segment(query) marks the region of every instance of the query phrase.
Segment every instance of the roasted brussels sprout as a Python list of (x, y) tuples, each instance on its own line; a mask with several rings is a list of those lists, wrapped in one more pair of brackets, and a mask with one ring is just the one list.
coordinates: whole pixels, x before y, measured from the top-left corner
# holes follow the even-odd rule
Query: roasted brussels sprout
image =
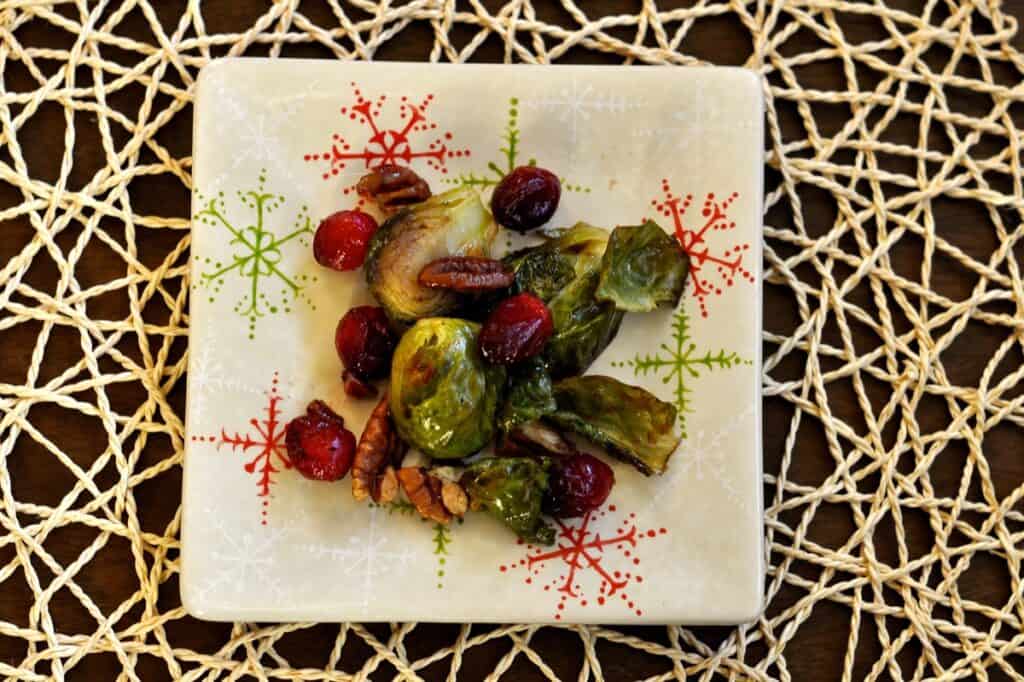
[(554, 399), (552, 383), (545, 360), (537, 355), (508, 368), (508, 383), (499, 413), (498, 424), (500, 432), (507, 434), (519, 426), (538, 419), (557, 410), (557, 405)]
[(543, 497), (548, 487), (548, 472), (551, 464), (548, 458), (497, 457), (482, 459), (469, 466), (461, 478), (461, 483), (469, 496), (470, 508), (483, 508), (514, 531), (522, 539), (527, 542), (548, 545), (554, 542), (555, 530), (541, 519)]
[(607, 376), (591, 375), (565, 379), (556, 383), (553, 390), (559, 409), (546, 417), (552, 422), (585, 437), (606, 449), (608, 453), (633, 465), (644, 475), (664, 473), (669, 458), (675, 451), (681, 439), (674, 429), (677, 412), (672, 404), (662, 401), (644, 389), (626, 384)]
[(419, 283), (419, 274), (428, 263), (447, 256), (487, 256), (497, 228), (474, 189), (461, 187), (432, 197), (423, 203), (413, 205), (396, 213), (377, 230), (370, 244), (365, 266), (368, 287), (394, 322), (405, 324), (427, 317), (441, 316), (456, 310), (460, 296), (447, 289), (425, 287)]
[(689, 265), (689, 258), (676, 241), (655, 222), (647, 221), (641, 225), (615, 227), (603, 256), (599, 282), (595, 295), (596, 300), (612, 302), (618, 310), (633, 312), (645, 312), (653, 310), (659, 305), (666, 304), (674, 308), (678, 303), (683, 292)]
[(480, 325), (456, 318), (428, 318), (419, 321), (403, 335), (394, 353), (392, 363), (390, 405), (395, 426), (401, 438), (430, 457), (441, 459), (461, 458), (477, 452), (491, 440), (494, 434), (498, 399), (505, 382), (505, 368), (486, 363), (479, 351), (476, 338)]
[(547, 343), (545, 353), (551, 375), (557, 378), (581, 373), (601, 354), (617, 333), (623, 314), (612, 303), (596, 301), (595, 293), (599, 283), (601, 262), (609, 236), (607, 231), (581, 222), (569, 229), (548, 232), (549, 239), (545, 243), (509, 255), (505, 261), (516, 273), (515, 291), (528, 291), (545, 301), (552, 313), (555, 331)]

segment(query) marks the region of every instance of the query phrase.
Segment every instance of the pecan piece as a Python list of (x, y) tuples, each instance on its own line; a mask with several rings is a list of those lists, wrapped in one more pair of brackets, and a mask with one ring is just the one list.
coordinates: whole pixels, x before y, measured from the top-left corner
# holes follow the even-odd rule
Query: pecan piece
[(424, 286), (434, 288), (444, 288), (463, 293), (482, 292), (507, 288), (515, 282), (515, 274), (500, 260), (478, 257), (455, 256), (437, 259), (427, 264), (419, 274), (419, 282)]
[(353, 496), (358, 502), (369, 498), (378, 503), (385, 503), (393, 500), (397, 492), (397, 484), (393, 467), (404, 454), (406, 446), (398, 436), (391, 419), (388, 397), (386, 392), (371, 414), (357, 445), (352, 468), (352, 488)]
[(406, 495), (423, 517), (436, 522), (445, 524), (451, 521), (452, 515), (445, 506), (443, 500), (443, 489), (444, 485), (440, 478), (431, 475), (424, 469), (420, 467), (403, 467), (396, 473)]
[(422, 202), (431, 196), (429, 185), (411, 169), (393, 164), (382, 164), (360, 179), (356, 186), (357, 193), (362, 197), (373, 200), (382, 210), (393, 211), (405, 205)]
[(464, 515), (468, 508), (468, 497), (466, 492), (462, 486), (458, 483), (453, 481), (444, 481), (442, 485), (442, 501), (445, 508), (452, 514), (460, 517)]

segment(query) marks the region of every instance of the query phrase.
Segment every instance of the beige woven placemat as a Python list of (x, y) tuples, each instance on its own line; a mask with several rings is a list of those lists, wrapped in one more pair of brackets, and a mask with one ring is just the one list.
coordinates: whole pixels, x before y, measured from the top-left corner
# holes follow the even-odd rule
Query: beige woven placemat
[[(177, 601), (178, 516), (155, 520), (146, 499), (176, 494), (182, 443), (181, 399), (186, 357), (188, 224), (184, 199), (190, 186), (189, 101), (197, 70), (215, 55), (319, 53), (344, 59), (407, 55), (403, 46), (420, 41), (436, 61), (487, 57), (539, 63), (567, 58), (689, 65), (716, 34), (745, 46), (746, 64), (766, 76), (769, 139), (766, 208), (766, 347), (768, 608), (765, 618), (724, 635), (686, 629), (561, 628), (557, 648), (576, 642), (583, 680), (623, 674), (624, 647), (645, 653), (642, 667), (658, 678), (790, 678), (802, 658), (815, 656), (816, 613), (840, 619), (842, 661), (820, 675), (903, 679), (1021, 677), (1024, 614), (1021, 576), (1024, 474), (1021, 464), (1023, 286), (1019, 267), (1024, 201), (1020, 131), (1024, 114), (1024, 57), (1009, 45), (1018, 25), (994, 2), (925, 2), (916, 7), (824, 0), (785, 3), (700, 1), (682, 10), (654, 0), (624, 4), (623, 14), (597, 12), (598, 3), (481, 2), (282, 2), (246, 13), (253, 3), (79, 2), (4, 0), (0, 4), (0, 240), (0, 408), (0, 674), (8, 679), (101, 678), (95, 669), (122, 669), (121, 679), (337, 679), (455, 677), (478, 652), (502, 643), (491, 677), (558, 676), (536, 645), (545, 636), (534, 627), (457, 628), (448, 642), (411, 645), (422, 626), (332, 626), (329, 651), (315, 667), (297, 668), (283, 642), (323, 634), (322, 626), (235, 625), (198, 638)], [(986, 355), (974, 371), (962, 366), (980, 350)]]

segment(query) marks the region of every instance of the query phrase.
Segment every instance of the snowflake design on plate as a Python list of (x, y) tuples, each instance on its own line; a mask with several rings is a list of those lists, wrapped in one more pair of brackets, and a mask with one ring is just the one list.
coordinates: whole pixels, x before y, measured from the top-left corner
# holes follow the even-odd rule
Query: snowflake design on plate
[(356, 588), (351, 580), (345, 580), (346, 593), (358, 592), (361, 596), (360, 607), (364, 612), (368, 609), (377, 579), (386, 570), (391, 573), (403, 574), (413, 562), (417, 555), (408, 547), (397, 549), (388, 549), (389, 538), (386, 533), (380, 533), (378, 517), (381, 508), (371, 507), (365, 533), (351, 536), (346, 544), (341, 546), (334, 546), (323, 544), (309, 544), (304, 547), (317, 561), (329, 560), (332, 566), (341, 574), (357, 580), (360, 587)]
[(743, 411), (727, 420), (717, 428), (703, 428), (695, 430), (688, 441), (679, 448), (673, 458), (667, 474), (655, 482), (656, 490), (648, 505), (647, 509), (658, 509), (666, 495), (678, 495), (684, 480), (692, 481), (691, 485), (706, 485), (709, 480), (717, 485), (731, 504), (745, 507), (751, 504), (749, 496), (740, 493), (732, 476), (728, 475), (725, 467), (728, 458), (735, 456), (736, 450), (726, 446), (725, 442), (730, 435), (740, 430), (755, 414), (754, 404), (750, 404)]
[(207, 540), (213, 549), (209, 552), (209, 557), (216, 567), (199, 588), (199, 598), (206, 603), (213, 596), (229, 596), (236, 601), (250, 598), (248, 591), (254, 587), (260, 591), (260, 605), (266, 607), (286, 600), (286, 581), (281, 578), (277, 563), (280, 557), (290, 555), (289, 542), (294, 534), (294, 526), (290, 523), (282, 524), (274, 528), (262, 529), (255, 532), (243, 531), (227, 527), (216, 510), (205, 508), (203, 514), (215, 536)]
[(703, 318), (709, 317), (708, 298), (713, 295), (718, 296), (741, 280), (754, 283), (754, 275), (744, 264), (744, 259), (749, 255), (750, 242), (743, 242), (722, 247), (709, 243), (713, 234), (730, 232), (736, 229), (736, 222), (729, 218), (728, 213), (732, 204), (739, 196), (735, 191), (722, 200), (713, 193), (707, 193), (701, 211), (702, 225), (695, 229), (688, 229), (684, 223), (687, 211), (693, 202), (693, 194), (683, 196), (674, 194), (667, 179), (662, 179), (663, 200), (652, 199), (651, 204), (661, 215), (672, 220), (675, 236), (689, 256), (689, 278), (693, 285), (693, 295), (697, 298)]
[(292, 465), (285, 446), (285, 422), (280, 419), (279, 404), (283, 398), (278, 388), (280, 380), (275, 371), (270, 388), (266, 393), (267, 402), (263, 409), (265, 418), (254, 417), (249, 420), (250, 431), (245, 432), (235, 431), (231, 432), (222, 427), (219, 435), (201, 436), (191, 436), (192, 442), (216, 444), (217, 449), (227, 446), (232, 450), (250, 456), (255, 452), (255, 456), (244, 463), (244, 470), (248, 473), (257, 475), (257, 495), (261, 504), (261, 523), (266, 526), (274, 476), (283, 469), (290, 469)]
[(280, 312), (290, 313), (296, 300), (303, 300), (315, 310), (313, 302), (304, 292), (306, 286), (315, 280), (315, 276), (288, 274), (282, 264), (283, 248), (292, 243), (309, 247), (309, 237), (313, 232), (307, 206), (301, 206), (289, 230), (279, 237), (272, 226), (271, 214), (285, 204), (285, 196), (265, 191), (266, 170), (260, 173), (256, 189), (236, 192), (239, 203), (252, 213), (250, 218), (240, 220), (229, 216), (224, 191), (211, 198), (197, 193), (196, 201), (201, 208), (195, 215), (195, 221), (205, 225), (224, 228), (231, 236), (229, 244), (233, 252), (229, 258), (205, 257), (202, 264), (206, 269), (199, 274), (197, 285), (209, 288), (208, 301), (213, 303), (230, 276), (241, 278), (245, 283), (245, 291), (234, 307), (234, 311), (248, 319), (248, 337), (254, 339), (257, 319)]
[(636, 376), (652, 375), (661, 376), (663, 383), (672, 383), (678, 423), (684, 440), (688, 436), (686, 418), (693, 410), (691, 406), (693, 389), (688, 382), (698, 379), (704, 372), (733, 369), (741, 365), (753, 365), (752, 361), (742, 358), (738, 353), (721, 348), (717, 350), (698, 350), (696, 344), (692, 342), (689, 329), (689, 318), (684, 306), (679, 308), (674, 317), (671, 343), (662, 343), (656, 353), (637, 354), (634, 358), (624, 361), (612, 361), (612, 366), (617, 368), (626, 367), (632, 368)]
[[(537, 160), (530, 156), (525, 162), (521, 159), (519, 118), (519, 99), (510, 97), (508, 119), (505, 130), (501, 137), (504, 144), (498, 148), (499, 161), (489, 161), (485, 171), (464, 173), (455, 178), (446, 180), (449, 184), (458, 184), (476, 187), (481, 191), (492, 188), (500, 182), (502, 178), (515, 168), (522, 165), (535, 166)], [(560, 180), (562, 189), (567, 191), (589, 193), (590, 188), (571, 182), (562, 176)]]
[(639, 617), (643, 613), (640, 605), (628, 595), (628, 585), (642, 583), (644, 578), (640, 572), (642, 563), (638, 551), (640, 543), (654, 540), (667, 534), (667, 528), (640, 530), (635, 522), (636, 514), (630, 513), (620, 520), (612, 533), (604, 536), (591, 527), (591, 523), (617, 511), (616, 505), (610, 505), (604, 510), (589, 510), (580, 521), (568, 522), (556, 519), (558, 530), (555, 549), (526, 545), (526, 555), (517, 562), (500, 565), (498, 570), (503, 573), (521, 571), (526, 574), (523, 580), (526, 585), (543, 585), (543, 592), (554, 592), (558, 599), (554, 619), (559, 620), (571, 599), (581, 607), (606, 605), (614, 598), (618, 598)]
[[(438, 589), (444, 589), (444, 579), (446, 572), (446, 563), (450, 550), (449, 546), (452, 541), (452, 533), (449, 525), (435, 522), (433, 526), (432, 542), (433, 546), (432, 552), (437, 562), (436, 576), (438, 581), (436, 585)], [(377, 505), (371, 502), (371, 506), (386, 510), (389, 516), (396, 513), (400, 515), (416, 517), (424, 523), (428, 520), (419, 515), (413, 504), (405, 500), (396, 500), (385, 504)], [(462, 523), (463, 519), (459, 518), (457, 523)]]
[(524, 98), (523, 103), (526, 107), (557, 115), (557, 120), (568, 127), (569, 149), (569, 167), (575, 164), (578, 142), (580, 123), (589, 121), (594, 114), (609, 114), (620, 115), (643, 107), (646, 103), (644, 99), (635, 100), (620, 94), (597, 92), (592, 84), (581, 85), (575, 77), (570, 85), (561, 89), (557, 94)]
[[(329, 147), (321, 151), (308, 153), (303, 156), (304, 161), (323, 166), (322, 179), (329, 180), (351, 167), (359, 174), (382, 164), (398, 164), (408, 166), (418, 160), (424, 161), (428, 167), (443, 174), (448, 172), (447, 163), (449, 159), (470, 156), (469, 149), (450, 148), (453, 137), (451, 132), (438, 133), (438, 124), (430, 119), (428, 111), (434, 100), (434, 94), (429, 94), (417, 104), (405, 95), (399, 98), (397, 123), (385, 122), (395, 120), (384, 115), (389, 96), (383, 93), (375, 99), (367, 98), (353, 81), (352, 86), (355, 104), (341, 107), (340, 114), (364, 130), (362, 135), (333, 133)], [(354, 192), (354, 184), (343, 189), (345, 195)]]

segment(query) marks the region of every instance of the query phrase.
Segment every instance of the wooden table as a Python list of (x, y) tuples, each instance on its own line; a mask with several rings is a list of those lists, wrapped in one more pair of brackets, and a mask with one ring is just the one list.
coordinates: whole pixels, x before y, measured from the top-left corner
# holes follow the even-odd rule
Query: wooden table
[[(849, 610), (826, 600), (818, 604), (784, 652), (793, 680), (831, 680), (839, 675), (850, 634)], [(50, 456), (23, 437), (9, 460), (19, 498), (54, 505), (72, 482), (68, 470), (48, 464)], [(37, 407), (31, 411), (31, 420), (83, 465), (106, 446), (106, 437), (93, 420), (75, 419), (72, 413)], [(86, 568), (80, 581), (107, 612), (138, 588), (127, 566), (131, 556), (123, 542)], [(747, 32), (731, 19), (704, 23), (705, 30), (687, 39), (689, 53), (717, 64), (743, 64), (751, 50)], [(45, 109), (30, 123), (33, 143), (22, 147), (28, 164), (38, 178), (55, 179), (63, 150), (63, 119), (59, 108)], [(322, 667), (337, 634), (337, 625), (321, 625), (284, 638), (277, 648), (294, 666)], [(603, 643), (598, 646), (607, 680), (633, 679), (665, 672), (665, 662), (633, 650)], [(24, 325), (0, 333), (0, 382), (21, 383), (39, 327)], [(565, 679), (575, 679), (583, 657), (574, 634), (546, 628), (532, 640), (554, 671)], [(146, 182), (146, 192), (133, 196), (137, 212), (187, 217), (190, 197), (181, 184), (163, 177)], [(1012, 487), (1024, 480), (1023, 437), (1018, 430), (998, 429), (986, 435), (985, 448), (1017, 454), (990, 459), (996, 477)], [(173, 644), (212, 654), (228, 638), (231, 626), (185, 619), (166, 625)], [(973, 385), (1001, 338), (980, 327), (966, 331), (957, 344), (962, 382)], [(162, 528), (179, 507), (179, 473), (155, 487), (141, 488), (136, 495), (148, 526)], [(809, 433), (796, 444), (794, 470), (801, 480), (821, 481), (834, 465), (820, 436)], [(792, 407), (781, 400), (765, 400), (765, 471), (778, 472), (786, 433), (776, 425), (788, 422)], [(251, 18), (264, 10), (264, 3), (242, 0), (203, 6), (209, 31), (251, 26)], [(1005, 572), (980, 562), (961, 586), (977, 600), (998, 604), (1007, 589)], [(380, 60), (424, 60), (433, 40), (425, 28), (416, 25), (376, 54)], [(972, 225), (984, 219), (977, 207), (950, 202), (938, 208), (941, 229), (965, 235), (957, 243), (971, 243)], [(93, 632), (96, 623), (69, 595), (59, 596), (49, 605), (63, 632)], [(23, 623), (33, 598), (23, 582), (9, 581), (0, 591), (0, 621)], [(507, 638), (470, 650), (462, 669), (465, 680), (483, 678), (510, 646)], [(771, 332), (788, 333), (796, 323), (794, 305), (768, 286), (764, 303), (766, 325)], [(51, 341), (43, 367), (43, 376), (52, 376), (79, 356), (73, 330), (57, 329), (58, 344)], [(96, 249), (79, 265), (79, 276), (98, 283), (124, 274), (123, 262)], [(407, 641), (409, 650), (428, 651), (450, 644), (458, 634), (455, 625), (419, 626)], [(48, 541), (47, 546), (61, 561), (73, 559), (95, 534), (73, 526)], [(840, 515), (818, 517), (812, 532), (818, 542), (839, 547), (851, 533), (852, 521)], [(34, 233), (26, 220), (4, 224), (0, 241), (0, 264), (17, 254)], [(99, 138), (86, 135), (76, 141), (76, 172), (82, 178), (105, 162)], [(862, 621), (854, 678), (863, 678), (880, 651), (869, 618)], [(121, 668), (114, 655), (94, 655), (75, 668), (76, 679), (113, 679)], [(155, 262), (174, 246), (179, 236), (146, 230), (138, 247), (145, 262)], [(188, 155), (191, 139), (190, 117), (180, 116), (161, 139), (178, 156)], [(835, 209), (828, 195), (819, 193), (804, 197), (807, 222), (831, 222)], [(804, 76), (804, 82), (825, 89), (839, 87), (840, 67), (813, 65)], [(29, 24), (17, 34), (26, 45), (64, 44), (67, 37)], [(98, 318), (121, 319), (127, 314), (126, 301), (114, 297), (98, 300), (90, 313)], [(59, 276), (56, 267), (40, 259), (26, 280), (43, 291)], [(971, 284), (950, 273), (936, 272), (936, 285), (953, 297), (966, 295)], [(931, 475), (955, 487), (960, 468), (954, 457), (937, 462)], [(25, 656), (24, 642), (0, 636), (0, 661), (19, 661)], [(838, 129), (847, 114), (838, 106), (815, 111), (822, 129)], [(345, 648), (341, 669), (355, 670), (371, 650), (360, 643)], [(140, 387), (134, 384), (109, 389), (113, 401), (127, 405), (141, 400)], [(533, 666), (520, 657), (506, 679), (522, 680), (543, 679)], [(618, 57), (574, 50), (564, 62), (619, 63)], [(592, 0), (587, 9), (595, 16), (634, 5), (610, 0)], [(477, 61), (501, 61), (502, 45), (490, 40), (474, 56)], [(620, 628), (650, 640), (668, 642), (663, 627)], [(727, 628), (697, 628), (700, 637), (712, 647), (727, 635)], [(852, 36), (875, 30), (870, 17), (843, 23)], [(12, 90), (31, 88), (22, 70), (13, 68), (5, 75)], [(769, 609), (773, 613), (801, 596), (795, 588), (785, 588)], [(166, 667), (157, 660), (140, 663), (139, 672), (150, 671), (154, 680), (167, 677)], [(851, 414), (858, 409), (851, 394), (835, 396), (834, 410)], [(0, 208), (17, 204), (21, 197), (0, 181)], [(301, 45), (283, 50), (286, 56), (322, 56), (316, 49)], [(1024, 0), (1005, 2), (1004, 9), (1024, 22)], [(782, 226), (793, 219), (782, 210), (769, 215), (768, 222)], [(185, 387), (179, 382), (170, 399), (183, 411)], [(427, 678), (444, 679), (446, 662), (426, 669)], [(150, 461), (167, 456), (159, 442), (143, 455)], [(70, 229), (56, 239), (66, 249), (72, 245), (76, 232)], [(146, 32), (141, 18), (128, 16), (126, 28)], [(161, 7), (165, 24), (173, 24), (176, 9)], [(801, 367), (778, 367), (778, 376), (793, 376)], [(926, 528), (913, 528), (912, 542), (928, 537)], [(0, 547), (0, 566), (10, 560), (13, 552)], [(783, 120), (784, 126), (797, 124), (794, 107)], [(168, 607), (176, 603), (176, 585), (169, 586)], [(539, 2), (543, 11), (555, 17), (562, 11)], [(330, 18), (310, 8), (310, 16), (329, 24)], [(386, 640), (386, 626), (368, 626)], [(977, 115), (985, 111), (967, 102), (967, 112)], [(912, 144), (917, 130), (907, 129), (905, 141)], [(779, 176), (766, 167), (770, 187)], [(1015, 45), (1024, 48), (1024, 38), (1018, 33)], [(112, 105), (131, 107), (135, 103), (127, 100)], [(258, 46), (246, 54), (261, 54)], [(978, 246), (985, 253), (991, 243)]]

